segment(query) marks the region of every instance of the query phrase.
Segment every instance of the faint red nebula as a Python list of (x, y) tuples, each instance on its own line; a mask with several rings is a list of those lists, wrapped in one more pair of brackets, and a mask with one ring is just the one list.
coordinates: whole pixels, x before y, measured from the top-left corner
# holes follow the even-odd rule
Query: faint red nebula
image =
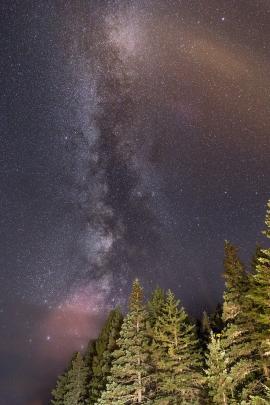
[(40, 357), (44, 356), (59, 360), (66, 358), (75, 351), (83, 350), (87, 344), (89, 340), (96, 337), (106, 314), (109, 308), (106, 302), (109, 292), (109, 281), (104, 279), (98, 282), (92, 282), (85, 286), (77, 288), (61, 303), (56, 307), (50, 311), (48, 315), (43, 322), (38, 332), (38, 339), (41, 343), (38, 349)]

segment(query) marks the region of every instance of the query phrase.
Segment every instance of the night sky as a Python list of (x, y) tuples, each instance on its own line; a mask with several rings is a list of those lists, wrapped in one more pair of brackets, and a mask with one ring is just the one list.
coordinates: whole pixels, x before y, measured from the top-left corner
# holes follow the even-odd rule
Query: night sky
[(89, 339), (95, 337), (109, 309), (118, 303), (124, 306), (133, 279), (139, 276), (147, 293), (157, 285), (174, 290), (192, 316), (199, 316), (204, 309), (212, 310), (221, 298), (223, 286), (222, 273), (223, 247), (225, 238), (239, 246), (242, 257), (248, 263), (261, 236), (267, 200), (270, 196), (270, 46), (270, 4), (268, 0), (157, 0), (112, 1), (86, 0), (62, 1), (1, 0), (0, 5), (0, 224), (0, 329), (0, 405), (45, 405), (57, 374), (62, 371), (73, 350), (83, 350)]

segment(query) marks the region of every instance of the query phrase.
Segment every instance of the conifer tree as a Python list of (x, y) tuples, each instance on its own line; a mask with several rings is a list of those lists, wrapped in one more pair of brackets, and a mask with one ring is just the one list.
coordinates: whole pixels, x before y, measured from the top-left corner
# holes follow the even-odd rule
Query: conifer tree
[(107, 386), (98, 403), (104, 405), (109, 405), (113, 404), (118, 405), (141, 403), (146, 403), (149, 393), (149, 388), (151, 368), (149, 361), (149, 340), (147, 326), (148, 320), (148, 316), (143, 303), (143, 290), (138, 280), (134, 280), (129, 303), (129, 312), (124, 319), (120, 333), (120, 337), (117, 342), (118, 347), (113, 353), (113, 358), (111, 372)]
[(198, 333), (200, 340), (202, 349), (206, 349), (210, 339), (211, 329), (210, 319), (206, 311), (203, 311), (203, 313), (201, 321), (198, 322)]
[(87, 391), (86, 386), (88, 371), (82, 356), (81, 353), (77, 353), (71, 365), (71, 367), (67, 374), (67, 379), (66, 392), (64, 398), (64, 405), (85, 405)]
[(67, 387), (68, 379), (68, 373), (72, 366), (73, 361), (76, 357), (78, 353), (74, 353), (71, 357), (71, 358), (67, 367), (63, 374), (59, 376), (56, 383), (56, 387), (52, 390), (52, 397), (51, 404), (54, 405), (64, 405), (64, 401), (65, 395), (68, 389)]
[[(150, 298), (147, 304), (147, 308), (149, 316), (149, 326), (150, 344), (149, 348), (150, 352), (150, 359), (153, 375), (153, 377), (156, 373), (155, 372), (155, 365), (153, 361), (153, 352), (154, 348), (153, 343), (153, 328), (154, 328), (157, 321), (158, 317), (162, 315), (163, 308), (165, 301), (165, 295), (164, 290), (160, 289), (162, 288), (157, 287), (152, 293)], [(152, 393), (156, 392), (156, 383), (157, 383), (154, 378), (151, 378), (150, 390)]]
[(243, 265), (239, 259), (237, 249), (227, 241), (225, 244), (225, 258), (224, 263), (225, 271), (224, 275), (225, 279), (225, 286), (223, 312), (223, 320), (226, 326), (221, 334), (221, 343), (226, 354), (227, 370), (230, 375), (232, 383), (231, 386), (231, 396), (229, 400), (239, 402), (243, 399), (247, 399), (256, 389), (256, 376), (257, 368), (255, 359), (256, 357), (256, 349), (251, 340), (253, 326), (248, 316), (249, 304), (246, 295), (249, 289), (248, 277)]
[(212, 399), (213, 404), (220, 405), (229, 405), (229, 400), (231, 389), (232, 382), (227, 369), (227, 365), (228, 361), (224, 349), (222, 349), (220, 342), (220, 335), (216, 335), (216, 337), (212, 331), (208, 348), (208, 352), (206, 355), (206, 366), (207, 384), (210, 398)]
[[(248, 297), (252, 305), (249, 315), (255, 327), (255, 332), (253, 333), (254, 345), (259, 348), (259, 356), (260, 358), (259, 363), (265, 379), (266, 383), (270, 385), (270, 303), (270, 248), (265, 249), (261, 249), (261, 254), (257, 259), (257, 263), (255, 273), (251, 275), (251, 286)], [(263, 233), (270, 239), (270, 202), (269, 200), (265, 223), (266, 225), (266, 229)]]
[(89, 370), (90, 373), (92, 369), (93, 357), (96, 355), (95, 346), (96, 341), (94, 340), (90, 340), (88, 344), (84, 354), (84, 361), (86, 366)]
[(152, 327), (154, 325), (159, 315), (161, 315), (161, 314), (165, 299), (165, 295), (163, 290), (161, 288), (157, 287), (153, 292), (147, 304), (147, 307), (149, 315), (149, 321)]
[(211, 329), (214, 333), (221, 333), (224, 327), (224, 324), (222, 318), (223, 307), (219, 302), (214, 311), (209, 317)]
[(108, 376), (110, 372), (113, 351), (116, 349), (116, 341), (119, 337), (120, 329), (122, 324), (123, 318), (121, 313), (119, 309), (114, 309), (116, 310), (111, 311), (107, 320), (104, 326), (101, 331), (99, 336), (95, 343), (94, 348), (95, 353), (94, 353), (92, 361), (91, 373), (92, 377), (90, 381), (89, 388), (89, 404), (93, 404), (97, 402), (106, 387)]
[(224, 266), (225, 270), (224, 274), (225, 282), (225, 290), (223, 296), (223, 311), (222, 315), (224, 323), (228, 323), (234, 321), (241, 311), (241, 301), (243, 293), (247, 291), (247, 283), (248, 279), (246, 274), (245, 269), (238, 256), (238, 252), (236, 248), (230, 243), (226, 240), (224, 252), (225, 250)]
[(156, 401), (153, 403), (162, 404), (196, 404), (202, 393), (202, 385), (203, 379), (201, 371), (202, 361), (195, 333), (195, 326), (190, 324), (186, 313), (183, 308), (179, 306), (179, 301), (176, 300), (172, 292), (168, 291), (166, 295), (166, 299), (163, 305), (161, 314), (157, 320), (153, 330), (153, 340), (152, 349), (155, 372), (154, 379), (156, 383)]
[(255, 252), (252, 258), (251, 263), (251, 273), (252, 275), (255, 271), (256, 273), (256, 267), (259, 263), (258, 259), (260, 258), (262, 249), (264, 248), (258, 244), (256, 244)]
[(96, 353), (95, 350), (95, 340), (90, 340), (87, 347), (83, 357), (84, 361), (86, 367), (88, 372), (87, 373), (86, 385), (87, 389), (87, 395), (88, 401), (90, 396), (89, 394), (88, 396), (89, 387), (93, 377), (93, 372), (92, 368), (93, 364), (93, 358)]
[(263, 232), (263, 233), (266, 237), (270, 239), (270, 199), (267, 204), (267, 207), (265, 221), (266, 228)]
[(59, 376), (59, 377), (57, 381), (56, 386), (52, 391), (52, 397), (51, 404), (54, 405), (65, 405), (64, 401), (65, 395), (67, 391), (67, 372)]

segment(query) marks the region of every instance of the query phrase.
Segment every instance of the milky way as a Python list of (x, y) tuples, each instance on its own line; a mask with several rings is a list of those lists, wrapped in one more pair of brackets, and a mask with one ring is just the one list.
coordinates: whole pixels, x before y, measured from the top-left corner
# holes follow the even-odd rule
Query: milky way
[(120, 304), (124, 308), (132, 279), (140, 277), (147, 293), (156, 285), (173, 289), (193, 316), (199, 316), (203, 309), (212, 310), (221, 298), (223, 283), (221, 275), (224, 239), (229, 239), (240, 247), (244, 259), (248, 262), (260, 237), (266, 203), (269, 197), (270, 113), (269, 45), (270, 29), (270, 7), (266, 0), (172, 1), (61, 1), (0, 2), (1, 37), (0, 151), (1, 211), (0, 255), (2, 292), (0, 299), (1, 335), (1, 405), (25, 405), (46, 403), (49, 391), (74, 350), (83, 350), (90, 339), (95, 337), (110, 308)]

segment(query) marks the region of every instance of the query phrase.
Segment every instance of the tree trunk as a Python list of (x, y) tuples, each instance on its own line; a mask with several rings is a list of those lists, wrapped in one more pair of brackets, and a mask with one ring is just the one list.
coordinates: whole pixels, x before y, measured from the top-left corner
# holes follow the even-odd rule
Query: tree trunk
[(138, 382), (139, 386), (138, 393), (138, 403), (142, 403), (142, 394), (141, 379), (141, 374), (142, 373), (138, 372)]
[(269, 380), (270, 376), (270, 374), (269, 369), (265, 363), (263, 363), (263, 372), (266, 379)]

